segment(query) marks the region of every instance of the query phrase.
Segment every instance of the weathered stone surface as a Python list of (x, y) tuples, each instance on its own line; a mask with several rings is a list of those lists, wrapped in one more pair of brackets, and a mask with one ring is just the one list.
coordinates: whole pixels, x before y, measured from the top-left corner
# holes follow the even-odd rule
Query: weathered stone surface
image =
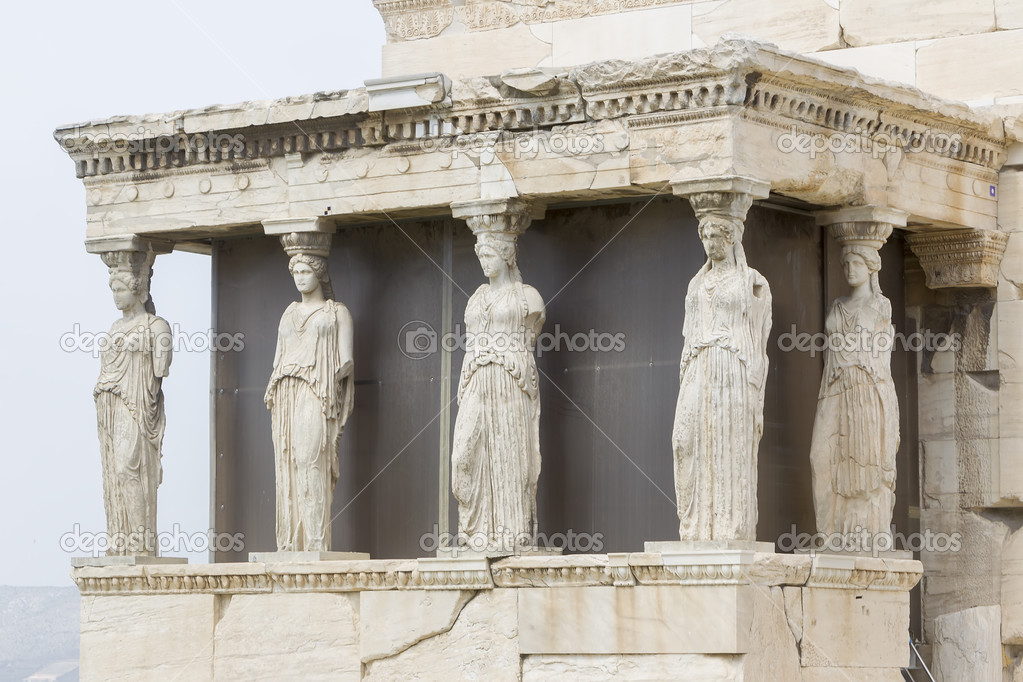
[(521, 590), (519, 594), (520, 648), (525, 654), (600, 654), (707, 653), (722, 654), (745, 653), (748, 649), (752, 614), (751, 585), (708, 585), (640, 586), (631, 588), (599, 587), (570, 589)]
[(1004, 644), (1023, 645), (1023, 530), (1018, 530), (1010, 536), (1002, 551), (1001, 614), (1001, 640)]
[(801, 662), (804, 666), (845, 668), (876, 667), (901, 667), (909, 660), (909, 595), (905, 592), (891, 592), (821, 589), (810, 588), (803, 591), (803, 636), (801, 642)]
[(450, 630), (463, 608), (477, 593), (470, 591), (411, 590), (405, 591), (367, 592), (360, 596), (359, 641), (361, 660), (367, 662), (396, 655), (420, 641)]
[(798, 680), (800, 675), (800, 655), (797, 640), (789, 626), (786, 611), (786, 601), (781, 587), (766, 587), (759, 585), (753, 585), (753, 616), (750, 634), (749, 652), (743, 661), (744, 680)]
[(960, 682), (967, 679), (973, 682), (1002, 682), (1002, 650), (999, 632), (1001, 623), (1000, 608), (996, 606), (984, 606), (948, 614), (935, 619), (935, 632), (933, 640), (933, 657), (931, 669), (937, 682)]
[(978, 100), (987, 98), (1023, 95), (1023, 82), (1017, 76), (1023, 69), (1023, 30), (1013, 30), (943, 39), (920, 47), (917, 52), (917, 88), (940, 96), (961, 100)]
[(556, 22), (551, 25), (553, 40), (552, 64), (556, 67), (572, 66), (602, 59), (636, 59), (655, 54), (690, 49), (692, 13), (690, 5), (680, 5), (619, 14), (599, 16)]
[(915, 85), (916, 75), (916, 42), (904, 42), (899, 43), (822, 51), (811, 55), (815, 58), (839, 66), (856, 69), (865, 75), (890, 81)]
[(993, 31), (995, 27), (994, 0), (937, 0), (922, 11), (916, 0), (893, 0), (889, 2), (880, 2), (876, 0), (844, 0), (841, 4), (841, 23), (845, 40), (850, 45), (857, 46), (890, 43), (908, 40), (939, 38), (972, 34)]
[(959, 485), (956, 466), (957, 458), (956, 444), (954, 440), (929, 440), (921, 443), (921, 455), (923, 471), (922, 487), (923, 497), (922, 502), (924, 506), (954, 504), (955, 497), (958, 493)]
[(522, 682), (544, 682), (550, 680), (622, 680), (628, 682), (648, 682), (652, 680), (678, 680), (682, 670), (687, 680), (714, 682), (737, 682), (750, 679), (743, 676), (741, 656), (704, 656), (693, 654), (571, 655), (524, 655), (522, 662)]
[(516, 607), (518, 589), (497, 589), (479, 593), (463, 608), (451, 630), (423, 640), (394, 656), (373, 661), (365, 664), (364, 675), (367, 680), (413, 679), (428, 671), (433, 679), (495, 681), (520, 679), (520, 667)]
[(824, 0), (790, 0), (772, 7), (771, 20), (765, 21), (762, 3), (757, 0), (727, 0), (695, 3), (692, 7), (693, 37), (696, 46), (714, 44), (724, 33), (733, 32), (756, 36), (760, 39), (776, 44), (784, 49), (802, 53), (828, 49), (840, 46), (839, 12), (836, 5), (830, 4)]
[(773, 586), (778, 585), (803, 585), (809, 577), (811, 563), (810, 558), (804, 555), (784, 554), (771, 554), (757, 553), (754, 564), (747, 570), (751, 580), (759, 585)]
[(186, 594), (182, 595), (84, 596), (81, 603), (80, 679), (84, 682), (103, 682), (119, 680), (211, 680), (213, 668), (214, 596), (206, 594)]
[(357, 599), (346, 594), (276, 593), (261, 595), (237, 595), (218, 598), (219, 619), (215, 631), (212, 648), (214, 677), (219, 680), (278, 680), (285, 674), (290, 678), (308, 680), (359, 680), (361, 672), (359, 657)]
[(995, 11), (997, 28), (1000, 30), (1023, 28), (1023, 5), (1015, 0), (995, 0)]
[[(429, 72), (440, 72), (452, 78), (500, 73), (509, 69), (550, 65), (552, 53), (550, 26), (531, 27), (520, 24), (512, 27), (494, 31), (441, 36), (425, 41), (391, 43), (383, 46), (382, 77)], [(495, 45), (500, 45), (502, 49), (494, 49)]]
[(924, 641), (933, 641), (934, 620), (938, 617), (976, 607), (999, 603), (1000, 597), (1001, 569), (1001, 553), (1009, 530), (1002, 522), (989, 520), (971, 512), (954, 509), (944, 510), (923, 510), (920, 527), (934, 534), (940, 533), (959, 540), (959, 551), (922, 551), (919, 557), (925, 568), (923, 611), (924, 621)]

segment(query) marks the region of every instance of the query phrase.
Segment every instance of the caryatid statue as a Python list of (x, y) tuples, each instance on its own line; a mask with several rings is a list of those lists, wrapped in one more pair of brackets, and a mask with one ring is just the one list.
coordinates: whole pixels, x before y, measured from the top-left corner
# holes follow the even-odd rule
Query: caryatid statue
[(157, 489), (162, 480), (161, 448), (166, 426), (162, 380), (168, 375), (172, 357), (173, 336), (168, 323), (157, 315), (150, 294), (152, 267), (156, 253), (139, 240), (126, 239), (131, 245), (121, 250), (99, 251), (99, 247), (89, 249), (99, 253), (108, 267), (110, 288), (116, 305), (123, 315), (111, 327), (101, 346), (101, 371), (94, 390), (102, 464), (104, 500), (108, 531), (107, 555), (155, 556), (157, 549)]
[(672, 436), (680, 539), (684, 541), (755, 541), (757, 520), (758, 448), (762, 433), (765, 387), (768, 369), (767, 342), (772, 323), (770, 286), (762, 275), (747, 264), (742, 242), (745, 216), (754, 196), (767, 196), (767, 185), (743, 178), (675, 184), (675, 193), (686, 196), (694, 207), (707, 260), (689, 284), (686, 295), (679, 391)]
[(276, 532), (278, 551), (302, 551), (325, 552), (330, 550), (332, 496), (339, 474), (338, 448), (344, 426), (353, 409), (354, 382), (353, 365), (353, 322), (348, 309), (334, 298), (327, 266), (331, 233), (296, 233), (281, 235), (281, 242), (290, 258), (289, 269), (302, 299), (290, 304), (280, 320), (273, 369), (265, 395), (265, 402), (271, 412), (272, 432), (275, 456), (276, 506)]
[(536, 495), (541, 463), (539, 440), (539, 382), (534, 354), (535, 342), (545, 320), (544, 301), (536, 289), (523, 283), (517, 263), (517, 238), (528, 226), (532, 217), (529, 205), (517, 199), (467, 202), (452, 207), (455, 218), (464, 218), (477, 238), (476, 254), (488, 283), (481, 285), (470, 298), (465, 309), (467, 344), (457, 392), (459, 410), (455, 421), (451, 459), (452, 491), (458, 503), (458, 533), (471, 549), (508, 550), (534, 545), (536, 529)]
[(851, 293), (834, 300), (826, 314), (825, 331), (829, 338), (814, 424), (810, 455), (813, 485), (813, 494), (818, 532), (829, 535), (842, 534), (855, 549), (856, 537), (865, 532), (874, 537), (889, 534), (895, 500), (896, 456), (899, 444), (899, 408), (891, 371), (891, 350), (894, 343), (891, 302), (881, 293), (877, 275), (882, 266), (879, 250), (893, 230), (893, 224), (881, 221), (833, 222), (829, 228), (841, 246), (841, 265)]

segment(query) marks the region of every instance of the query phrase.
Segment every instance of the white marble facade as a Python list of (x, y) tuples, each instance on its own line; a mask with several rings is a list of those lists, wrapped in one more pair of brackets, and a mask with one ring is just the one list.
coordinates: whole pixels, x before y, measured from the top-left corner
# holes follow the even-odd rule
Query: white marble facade
[[(191, 248), (190, 241), (226, 234), (257, 234), (272, 204), (316, 234), (380, 218), (448, 217), (462, 202), (510, 198), (544, 206), (651, 197), (669, 186), (695, 208), (709, 261), (687, 295), (684, 350), (673, 440), (681, 538), (722, 542), (756, 539), (758, 449), (770, 334), (770, 285), (741, 259), (745, 209), (769, 195), (784, 205), (889, 211), (887, 219), (825, 221), (822, 225), (880, 222), (908, 232), (906, 313), (920, 324), (955, 310), (963, 320), (964, 349), (918, 368), (921, 522), (935, 529), (966, 530), (967, 555), (922, 554), (924, 641), (941, 641), (932, 654), (938, 673), (951, 680), (969, 659), (983, 662), (985, 674), (1019, 674), (1019, 606), (1010, 600), (1022, 571), (1015, 564), (1009, 526), (983, 515), (990, 507), (1009, 517), (1023, 504), (1023, 468), (1009, 455), (1023, 436), (1017, 416), (1023, 403), (1015, 330), (1022, 322), (1018, 235), (1023, 214), (1019, 109), (981, 110), (732, 35), (717, 41), (730, 28), (745, 24), (746, 4), (378, 1), (390, 35), (384, 63), (392, 76), (406, 65), (450, 64), (443, 74), (372, 84), (366, 89), (194, 110), (161, 117), (124, 117), (56, 131), (87, 187), (89, 241), (155, 238)], [(789, 557), (735, 551), (712, 560), (704, 554), (674, 564), (664, 554), (272, 565), (80, 568), (74, 573), (89, 608), (83, 609), (83, 679), (143, 678), (171, 668), (188, 678), (275, 677), (283, 669), (306, 666), (305, 674), (386, 679), (426, 669), (450, 676), (484, 675), (498, 662), (512, 679), (671, 677), (667, 671), (689, 669), (709, 679), (895, 679), (908, 655), (909, 589), (918, 581), (921, 564), (853, 557)], [(893, 487), (902, 478), (891, 460), (901, 438), (887, 359), (854, 354), (828, 356), (819, 397), (812, 461), (818, 524), (833, 533), (859, 524), (882, 531), (890, 520)], [(490, 533), (498, 524), (532, 533), (541, 453), (534, 439), (539, 412), (531, 352), (503, 358), (521, 374), (466, 372), (451, 467), (461, 526)], [(335, 392), (311, 397), (287, 372), (300, 303), (284, 317), (269, 399), (276, 449), (289, 475), (278, 477), (280, 549), (329, 549), (329, 501), (335, 484), (337, 441), (351, 406), (351, 353), (332, 352), (324, 370)], [(948, 21), (928, 16), (909, 51), (864, 19), (863, 8), (800, 1), (791, 22), (761, 22), (795, 49), (830, 49), (834, 61), (912, 73), (921, 85), (966, 99), (992, 84), (988, 70), (965, 83), (946, 62), (979, 59), (972, 45), (1012, 45), (1020, 28), (1002, 1), (965, 9), (961, 32), (999, 27), (984, 37), (954, 35)], [(466, 323), (538, 330), (543, 323), (543, 298), (511, 276), (518, 255), (509, 234), (481, 236), (477, 250), (488, 283), (466, 309)], [(116, 431), (136, 437), (145, 473), (134, 480), (111, 478), (143, 494), (125, 495), (125, 523), (154, 524), (162, 411), (151, 399), (142, 422), (118, 418), (114, 355), (99, 385), (100, 434)], [(845, 234), (848, 295), (838, 299), (825, 321), (829, 331), (860, 325), (884, 334), (893, 321), (876, 282), (878, 260), (859, 228)], [(142, 124), (156, 136), (247, 130), (236, 157), (208, 150), (171, 157), (102, 150), (95, 136), (134, 132)], [(347, 322), (324, 290), (318, 260), (292, 264), (292, 275), (323, 336), (339, 342)], [(541, 143), (534, 154), (493, 144), (502, 133), (515, 132), (541, 142), (555, 134), (599, 139), (601, 144), (567, 150)], [(649, 36), (650, 46), (677, 36), (642, 30), (653, 16), (683, 27), (682, 49), (652, 57), (635, 54), (636, 36)], [(290, 656), (307, 616), (329, 624), (332, 636), (315, 639), (314, 656)], [(500, 465), (487, 475), (510, 485), (500, 495), (481, 495), (481, 463), (490, 452), (501, 452)], [(149, 398), (154, 398), (170, 357), (153, 356), (143, 369)], [(136, 313), (143, 288), (119, 276), (114, 294)], [(434, 141), (491, 141), (486, 152), (452, 155)], [(674, 617), (680, 612), (726, 614), (698, 632)], [(801, 141), (847, 141), (842, 150), (810, 155), (796, 147)], [(729, 384), (727, 398), (696, 403), (716, 375)], [(922, 141), (921, 149), (877, 151), (895, 137)], [(496, 429), (512, 429), (497, 447), (483, 445)], [(605, 37), (576, 50), (583, 29)], [(1020, 51), (1000, 48), (996, 73)], [(125, 637), (163, 644), (125, 648)], [(116, 661), (105, 654), (115, 645), (131, 654)], [(582, 66), (546, 68), (548, 58)], [(1020, 94), (1000, 86), (993, 100)], [(504, 382), (496, 391), (485, 380), (492, 373)], [(290, 468), (300, 460), (310, 465), (301, 475)], [(844, 49), (839, 26), (855, 41)], [(710, 482), (698, 472), (728, 473)]]

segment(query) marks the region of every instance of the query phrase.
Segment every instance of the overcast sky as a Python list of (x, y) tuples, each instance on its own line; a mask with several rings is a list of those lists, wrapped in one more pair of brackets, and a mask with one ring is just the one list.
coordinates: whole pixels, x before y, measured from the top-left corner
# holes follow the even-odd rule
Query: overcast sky
[[(17, 3), (7, 7), (4, 39), (0, 44), (3, 65), (0, 115), (8, 149), (0, 167), (6, 238), (0, 277), (4, 314), (0, 316), (0, 437), (3, 467), (0, 471), (0, 585), (69, 585), (70, 554), (61, 548), (61, 537), (78, 526), (85, 533), (105, 530), (99, 450), (92, 393), (100, 362), (89, 353), (62, 351), (61, 337), (77, 329), (93, 333), (105, 332), (119, 315), (109, 293), (106, 270), (99, 257), (84, 252), (86, 194), (70, 160), (51, 136), (57, 126), (127, 114), (142, 114), (356, 87), (380, 74), (380, 48), (385, 39), (382, 23), (370, 0), (324, 3), (301, 0), (223, 4), (190, 0), (162, 2)], [(209, 526), (209, 355), (205, 352), (177, 352), (164, 387), (168, 425), (164, 445), (164, 481), (159, 490), (159, 531), (204, 532)], [(176, 252), (157, 259), (152, 290), (159, 315), (189, 334), (210, 328), (209, 258)], [(206, 554), (194, 554), (190, 561), (205, 562)]]

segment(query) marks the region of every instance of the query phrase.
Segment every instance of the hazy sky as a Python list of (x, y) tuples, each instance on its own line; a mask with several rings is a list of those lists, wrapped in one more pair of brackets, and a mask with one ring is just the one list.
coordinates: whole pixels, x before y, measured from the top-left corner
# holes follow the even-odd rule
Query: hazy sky
[[(187, 0), (163, 2), (19, 3), (9, 6), (0, 53), (4, 65), (0, 109), (8, 154), (0, 166), (6, 240), (0, 277), (4, 315), (0, 316), (0, 386), (0, 437), (3, 465), (0, 475), (0, 585), (68, 585), (71, 554), (61, 549), (61, 537), (79, 525), (82, 531), (100, 532), (105, 529), (99, 452), (92, 392), (100, 362), (88, 352), (64, 352), (59, 341), (69, 331), (104, 332), (118, 316), (108, 289), (106, 269), (99, 257), (84, 252), (86, 194), (69, 158), (51, 137), (55, 127), (124, 114), (142, 114), (356, 87), (380, 74), (380, 47), (384, 41), (383, 25), (370, 0), (319, 3), (302, 0), (222, 4)], [(205, 531), (209, 526), (209, 355), (205, 352), (177, 352), (164, 387), (168, 425), (164, 445), (164, 481), (159, 490), (159, 530)], [(176, 252), (157, 259), (152, 290), (158, 314), (187, 333), (207, 331), (210, 326), (209, 258)], [(191, 561), (206, 561), (205, 553), (191, 556)]]

